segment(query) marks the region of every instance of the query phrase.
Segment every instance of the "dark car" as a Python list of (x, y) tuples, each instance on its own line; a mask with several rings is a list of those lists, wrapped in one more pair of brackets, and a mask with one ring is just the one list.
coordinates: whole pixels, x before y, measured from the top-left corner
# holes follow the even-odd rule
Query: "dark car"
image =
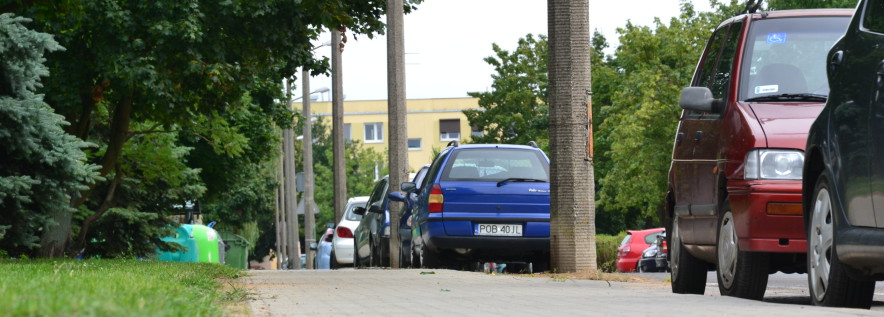
[(656, 259), (659, 252), (658, 244), (653, 244), (649, 246), (649, 247), (642, 251), (641, 257), (637, 264), (637, 272), (658, 272), (665, 271), (665, 268), (658, 267)]
[(807, 267), (810, 293), (813, 303), (819, 305), (870, 308), (876, 280), (884, 280), (884, 94), (884, 0), (865, 0), (860, 2), (846, 33), (831, 49), (828, 55), (828, 74), (831, 92), (824, 108), (810, 129), (807, 144), (807, 157), (804, 167), (804, 219), (807, 235)]
[[(394, 191), (388, 195), (391, 200), (406, 203), (400, 210), (399, 238), (400, 246), (399, 267), (404, 268), (413, 267), (414, 261), (412, 251), (412, 233), (413, 209), (417, 200), (417, 192), (421, 188), (411, 188), (403, 193)], [(421, 184), (428, 170), (430, 165), (426, 163), (412, 178), (411, 183), (417, 184)]]
[(434, 159), (422, 184), (402, 183), (402, 189), (407, 192), (419, 187), (412, 217), (412, 251), (420, 267), (432, 268), (457, 268), (485, 262), (520, 262), (529, 264), (529, 269), (544, 270), (549, 264), (550, 231), (549, 160), (542, 150), (534, 146), (494, 144), (480, 144), (462, 145), (452, 142)]
[(828, 92), (825, 64), (827, 51), (845, 31), (853, 11), (848, 9), (817, 9), (813, 10), (789, 10), (741, 14), (726, 20), (711, 35), (689, 87), (683, 89), (679, 103), (683, 109), (674, 140), (665, 209), (663, 217), (669, 241), (672, 288), (673, 293), (704, 294), (708, 269), (713, 266), (717, 272), (717, 285), (722, 295), (761, 300), (765, 292), (769, 274), (776, 272), (801, 273), (806, 271), (805, 258), (807, 245), (802, 216), (802, 172), (808, 128), (822, 109)]
[(668, 255), (669, 251), (668, 247), (668, 243), (666, 239), (666, 232), (664, 231), (657, 235), (656, 240), (657, 251), (655, 259), (656, 265), (661, 271), (669, 271), (669, 262)]
[(385, 176), (375, 184), (374, 188), (365, 207), (356, 207), (353, 212), (363, 217), (353, 233), (354, 237), (354, 267), (361, 267), (367, 266), (378, 267), (389, 266), (389, 241), (390, 237), (389, 214), (389, 177)]

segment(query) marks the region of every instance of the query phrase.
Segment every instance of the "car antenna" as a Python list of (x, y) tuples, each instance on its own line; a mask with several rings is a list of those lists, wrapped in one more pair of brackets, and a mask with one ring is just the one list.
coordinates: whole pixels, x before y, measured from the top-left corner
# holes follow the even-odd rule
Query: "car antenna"
[(450, 141), (447, 146), (449, 147), (453, 146), (454, 147), (458, 147), (459, 145), (458, 141), (454, 140), (452, 141)]
[(529, 140), (528, 145), (534, 148), (539, 148), (536, 142), (534, 141), (530, 141)]

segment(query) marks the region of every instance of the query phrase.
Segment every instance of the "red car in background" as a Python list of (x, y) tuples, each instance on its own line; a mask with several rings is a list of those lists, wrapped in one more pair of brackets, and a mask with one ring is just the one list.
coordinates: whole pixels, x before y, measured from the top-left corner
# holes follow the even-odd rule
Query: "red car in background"
[(627, 235), (623, 240), (618, 248), (616, 264), (616, 268), (618, 272), (635, 272), (637, 264), (642, 255), (642, 252), (656, 242), (658, 234), (662, 233), (665, 228), (653, 228), (655, 229), (635, 230), (628, 230)]

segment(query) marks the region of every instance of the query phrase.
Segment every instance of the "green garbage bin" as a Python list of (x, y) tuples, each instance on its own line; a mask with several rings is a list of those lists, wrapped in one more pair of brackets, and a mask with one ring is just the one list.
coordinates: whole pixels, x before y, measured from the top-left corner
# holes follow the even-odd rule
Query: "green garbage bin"
[(230, 247), (225, 252), (225, 264), (235, 268), (246, 270), (248, 267), (248, 250), (250, 245), (248, 241), (243, 237), (230, 232), (220, 232), (221, 239)]

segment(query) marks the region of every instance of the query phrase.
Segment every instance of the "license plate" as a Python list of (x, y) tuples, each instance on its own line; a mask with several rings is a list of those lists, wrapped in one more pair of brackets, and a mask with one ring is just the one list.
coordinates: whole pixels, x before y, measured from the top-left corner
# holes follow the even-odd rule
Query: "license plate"
[(475, 231), (475, 235), (492, 236), (523, 236), (522, 225), (518, 224), (478, 224)]

